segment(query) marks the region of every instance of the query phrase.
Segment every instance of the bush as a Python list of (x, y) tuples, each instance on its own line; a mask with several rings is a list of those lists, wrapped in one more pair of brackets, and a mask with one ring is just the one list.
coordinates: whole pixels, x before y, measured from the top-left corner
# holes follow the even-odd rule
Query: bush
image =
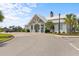
[(45, 28), (45, 33), (50, 33), (50, 30), (46, 29)]
[(65, 34), (65, 32), (62, 32), (62, 34)]
[(22, 29), (21, 33), (22, 32), (27, 32), (27, 30), (26, 29)]
[(57, 34), (57, 32), (54, 32), (54, 34)]
[(29, 28), (28, 30), (27, 28), (27, 32), (30, 32)]
[(75, 35), (79, 35), (79, 32), (71, 32), (71, 34)]

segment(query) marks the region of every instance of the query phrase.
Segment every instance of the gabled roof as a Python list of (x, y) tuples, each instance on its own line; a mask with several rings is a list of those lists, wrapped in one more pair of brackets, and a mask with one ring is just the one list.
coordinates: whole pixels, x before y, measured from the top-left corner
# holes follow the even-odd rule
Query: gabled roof
[(32, 18), (30, 22), (29, 21), (29, 25), (31, 21), (32, 21), (33, 17), (37, 16), (38, 17), (45, 22), (48, 20), (44, 19), (46, 18), (40, 15), (35, 14)]
[(39, 18), (45, 22), (47, 21), (44, 16), (42, 16), (38, 14), (39, 15), (36, 14)]

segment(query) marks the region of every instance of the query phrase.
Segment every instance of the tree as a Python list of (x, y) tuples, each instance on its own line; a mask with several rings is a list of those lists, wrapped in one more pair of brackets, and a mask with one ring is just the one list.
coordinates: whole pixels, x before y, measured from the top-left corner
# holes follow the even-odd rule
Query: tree
[(71, 33), (73, 28), (74, 32), (75, 32), (76, 19), (76, 15), (72, 14), (67, 14), (65, 18), (64, 17), (65, 21), (65, 25), (66, 24), (70, 27), (70, 31), (69, 32)]
[(22, 32), (22, 27), (18, 26), (17, 25), (17, 30), (18, 32)]
[(14, 32), (22, 32), (23, 28), (22, 30), (22, 27), (18, 26), (10, 26), (9, 29)]
[[(4, 18), (4, 17), (1, 11), (0, 12), (0, 22), (2, 22)], [(0, 31), (2, 31), (4, 30), (0, 28)]]
[(1, 11), (0, 12), (0, 22), (2, 22), (4, 18), (4, 17)]
[(75, 26), (77, 32), (78, 30), (79, 32), (79, 24), (78, 24)]
[(52, 21), (48, 20), (46, 24), (45, 25), (47, 30), (51, 31), (49, 32), (54, 32), (54, 25)]

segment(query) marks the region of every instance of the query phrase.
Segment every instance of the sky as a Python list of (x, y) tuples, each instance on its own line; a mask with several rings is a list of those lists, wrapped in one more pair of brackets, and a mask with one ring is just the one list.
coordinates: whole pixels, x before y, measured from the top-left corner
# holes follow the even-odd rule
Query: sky
[(59, 15), (57, 14), (61, 13), (61, 15), (69, 14), (70, 13), (79, 14), (79, 3), (0, 3), (0, 9), (2, 12), (5, 18), (2, 23), (1, 21), (0, 23), (0, 27), (7, 27), (15, 25), (13, 26), (19, 26), (23, 27), (28, 24), (30, 20), (31, 20), (34, 14), (39, 14), (45, 17), (49, 17), (50, 12), (51, 10), (54, 14), (55, 15)]

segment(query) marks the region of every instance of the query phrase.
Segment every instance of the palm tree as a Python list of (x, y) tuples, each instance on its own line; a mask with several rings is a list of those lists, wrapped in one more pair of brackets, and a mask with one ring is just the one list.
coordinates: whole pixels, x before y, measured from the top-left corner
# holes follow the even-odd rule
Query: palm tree
[(75, 32), (76, 19), (76, 15), (72, 14), (67, 14), (65, 18), (64, 17), (65, 21), (65, 25), (66, 24), (70, 27), (70, 31), (69, 31), (71, 34), (73, 28)]
[(0, 12), (0, 22), (2, 22), (4, 18), (4, 17), (1, 11)]

